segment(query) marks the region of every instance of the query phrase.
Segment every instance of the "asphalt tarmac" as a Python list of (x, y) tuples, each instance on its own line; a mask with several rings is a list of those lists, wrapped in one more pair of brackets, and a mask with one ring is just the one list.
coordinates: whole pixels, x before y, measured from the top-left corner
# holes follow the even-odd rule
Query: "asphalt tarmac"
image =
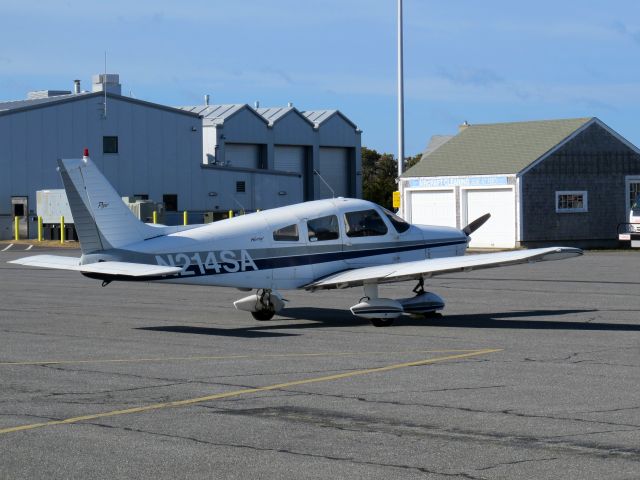
[[(447, 303), (442, 319), (403, 318), (390, 328), (376, 328), (347, 311), (362, 295), (361, 288), (323, 292), (285, 292), (290, 306), (272, 321), (258, 322), (231, 304), (247, 294), (233, 289), (115, 282), (105, 287), (76, 273), (29, 268), (5, 263), (21, 256), (47, 251), (17, 246), (0, 253), (0, 478), (133, 478), (440, 479), (640, 479), (640, 252), (589, 252), (580, 258), (442, 276), (429, 281), (428, 289), (441, 295)], [(408, 297), (413, 283), (381, 287), (381, 296)], [(52, 253), (79, 255), (79, 251), (65, 250)]]

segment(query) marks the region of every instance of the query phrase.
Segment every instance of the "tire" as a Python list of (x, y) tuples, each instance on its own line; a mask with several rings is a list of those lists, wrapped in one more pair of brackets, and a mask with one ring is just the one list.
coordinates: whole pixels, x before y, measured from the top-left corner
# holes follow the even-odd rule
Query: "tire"
[(394, 322), (395, 319), (393, 319), (373, 318), (375, 319), (370, 319), (371, 322), (373, 326), (378, 327), (386, 327), (391, 326)]
[(441, 318), (443, 316), (441, 313), (434, 311), (430, 311), (432, 312), (427, 312), (423, 314), (423, 317), (427, 319)]
[(252, 312), (251, 313), (254, 319), (260, 321), (267, 321), (272, 319), (275, 314), (275, 311), (270, 309), (263, 309), (263, 310)]

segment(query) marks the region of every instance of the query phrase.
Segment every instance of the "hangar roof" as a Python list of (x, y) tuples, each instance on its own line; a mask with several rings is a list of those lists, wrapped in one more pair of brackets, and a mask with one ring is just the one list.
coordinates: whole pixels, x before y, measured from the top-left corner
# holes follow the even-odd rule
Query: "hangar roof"
[(518, 173), (534, 162), (552, 151), (594, 122), (608, 128), (595, 117), (585, 118), (470, 125), (461, 127), (460, 132), (433, 150), (427, 149), (418, 163), (403, 173), (402, 177), (439, 176), (456, 176)]
[(252, 110), (247, 104), (223, 104), (221, 105), (205, 105), (189, 106), (177, 107), (180, 109), (197, 114), (212, 123), (217, 124), (222, 124), (228, 118), (245, 108)]
[(72, 94), (66, 94), (64, 95), (59, 95), (50, 97), (46, 97), (35, 99), (28, 99), (24, 100), (10, 101), (0, 102), (0, 111), (14, 110), (45, 104), (56, 102), (80, 95), (87, 95), (85, 94), (80, 94), (76, 95)]
[[(47, 106), (66, 103), (94, 97), (102, 97), (106, 94), (103, 92), (83, 92), (85, 93), (58, 95), (42, 98), (12, 101), (0, 102), (0, 115), (5, 115), (21, 111), (47, 107)], [(116, 99), (131, 103), (181, 114), (198, 116), (196, 114), (167, 106), (137, 99), (130, 97), (107, 93), (108, 98)]]
[(338, 110), (313, 110), (311, 111), (303, 111), (302, 114), (304, 116), (314, 124), (316, 128), (334, 116), (337, 115), (344, 119), (344, 120), (354, 128), (358, 127), (350, 120)]
[(292, 112), (300, 116), (304, 121), (308, 123), (313, 127), (315, 125), (311, 121), (294, 107), (292, 106), (288, 106), (286, 107), (277, 107), (257, 108), (256, 111), (264, 118), (268, 121), (270, 126), (271, 126), (282, 118), (288, 114)]

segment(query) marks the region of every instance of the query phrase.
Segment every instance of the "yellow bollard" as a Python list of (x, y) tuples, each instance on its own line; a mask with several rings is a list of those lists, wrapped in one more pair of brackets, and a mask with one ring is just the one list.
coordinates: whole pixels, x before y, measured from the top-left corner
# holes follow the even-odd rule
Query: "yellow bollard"
[(157, 211), (154, 210), (152, 216), (152, 222), (153, 224), (157, 224)]
[(43, 240), (43, 230), (42, 217), (40, 216), (38, 216), (38, 242), (42, 242)]
[(17, 241), (19, 240), (19, 225), (20, 217), (16, 216), (15, 218), (14, 216), (14, 240)]
[(229, 210), (228, 215), (229, 218), (232, 218), (234, 215), (233, 210)]
[(63, 245), (65, 241), (65, 229), (64, 216), (61, 216), (60, 219), (60, 241)]
[(187, 210), (184, 210), (183, 213), (183, 225), (188, 225), (188, 217)]

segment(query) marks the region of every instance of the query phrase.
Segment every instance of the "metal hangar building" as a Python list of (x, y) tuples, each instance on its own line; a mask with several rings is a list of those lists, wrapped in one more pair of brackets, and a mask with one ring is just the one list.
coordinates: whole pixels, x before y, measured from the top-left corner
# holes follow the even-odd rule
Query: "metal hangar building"
[(473, 125), (463, 124), (456, 136), (434, 136), (419, 162), (401, 176), (401, 189), (403, 216), (413, 223), (445, 225), (461, 228), (487, 212), (491, 213), (491, 219), (472, 235), (470, 247), (487, 248), (512, 248), (520, 246), (542, 246), (556, 244), (585, 247), (618, 246), (618, 224), (627, 222), (630, 204), (640, 191), (640, 150), (597, 118), (586, 118)]
[(205, 105), (181, 107), (187, 111), (201, 115), (203, 120), (203, 150), (202, 167), (209, 175), (213, 198), (234, 198), (247, 210), (270, 208), (310, 200), (335, 197), (362, 197), (361, 170), (361, 130), (338, 110), (300, 111), (290, 104), (286, 107), (262, 108), (257, 105), (253, 108), (246, 104), (208, 105), (205, 100)]
[(165, 203), (165, 223), (182, 222), (182, 210), (188, 210), (190, 223), (202, 223), (204, 212), (250, 211), (334, 196), (361, 196), (360, 153), (360, 130), (338, 110), (326, 110), (302, 112), (291, 106), (279, 108), (253, 108), (247, 105), (229, 105), (176, 108), (121, 95), (121, 86), (118, 74), (93, 75), (91, 91), (82, 91), (78, 79), (71, 90), (43, 90), (29, 93), (27, 99), (0, 103), (0, 239), (13, 238), (13, 218), (20, 217), (21, 237), (36, 235), (36, 191), (63, 188), (56, 168), (56, 159), (79, 157), (85, 147), (89, 149), (91, 157), (122, 196)]

